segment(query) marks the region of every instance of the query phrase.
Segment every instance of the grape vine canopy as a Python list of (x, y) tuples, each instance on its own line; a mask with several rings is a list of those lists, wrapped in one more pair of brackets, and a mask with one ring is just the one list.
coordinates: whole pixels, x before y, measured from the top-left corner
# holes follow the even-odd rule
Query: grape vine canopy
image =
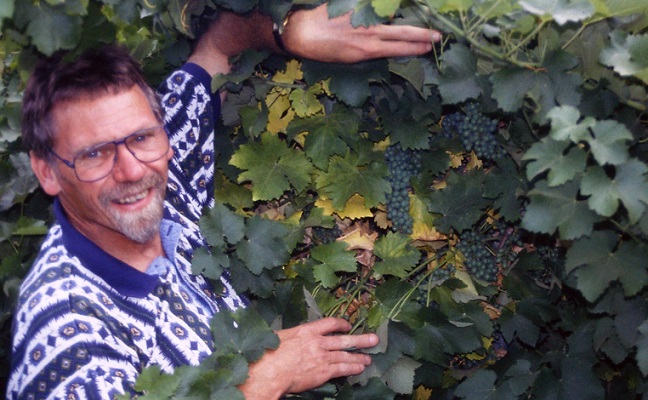
[[(161, 375), (156, 367), (145, 368), (136, 384), (143, 398), (243, 398), (235, 386), (245, 379), (248, 364), (278, 344), (273, 330), (324, 316), (341, 316), (352, 322), (355, 332), (377, 331), (382, 343), (371, 352), (374, 362), (362, 375), (338, 380), (294, 397), (344, 399), (648, 399), (648, 35), (648, 4), (643, 0), (330, 0), (331, 18), (351, 11), (355, 26), (385, 23), (436, 27), (445, 37), (429, 55), (345, 65), (327, 64), (261, 52), (245, 52), (236, 58), (231, 75), (213, 77), (212, 89), (229, 91), (217, 132), (217, 205), (200, 221), (211, 251), (198, 251), (192, 268), (213, 280), (227, 270), (237, 290), (248, 294), (253, 306), (236, 313), (220, 313), (213, 321), (216, 349), (199, 367), (181, 367), (172, 375)], [(35, 59), (64, 48), (76, 52), (100, 43), (120, 42), (141, 61), (153, 86), (189, 55), (192, 31), (225, 8), (242, 14), (256, 8), (280, 21), (291, 8), (312, 7), (317, 1), (197, 0), (188, 8), (180, 0), (5, 0), (0, 3), (2, 70), (0, 108), (0, 247), (2, 380), (8, 371), (11, 315), (16, 293), (51, 219), (50, 200), (39, 189), (19, 140), (20, 95)]]

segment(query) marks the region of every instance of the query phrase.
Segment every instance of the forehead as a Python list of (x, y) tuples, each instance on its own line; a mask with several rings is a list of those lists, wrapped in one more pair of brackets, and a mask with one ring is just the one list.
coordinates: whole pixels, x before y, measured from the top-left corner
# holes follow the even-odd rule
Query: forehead
[(52, 115), (56, 133), (54, 146), (58, 149), (64, 148), (72, 151), (84, 148), (97, 143), (118, 139), (140, 129), (156, 125), (158, 122), (145, 94), (138, 86), (116, 93), (108, 93), (92, 98), (83, 98), (66, 101), (56, 105), (52, 111)]

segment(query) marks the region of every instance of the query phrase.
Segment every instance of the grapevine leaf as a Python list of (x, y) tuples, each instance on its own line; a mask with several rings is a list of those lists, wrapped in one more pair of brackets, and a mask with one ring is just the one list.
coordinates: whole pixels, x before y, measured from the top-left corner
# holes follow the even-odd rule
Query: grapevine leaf
[(431, 62), (424, 58), (417, 57), (409, 59), (405, 62), (395, 59), (389, 59), (389, 71), (400, 76), (408, 81), (419, 93), (423, 98), (429, 95), (426, 85), (438, 85), (438, 69), (432, 66)]
[(607, 120), (598, 122), (592, 129), (594, 136), (587, 139), (594, 157), (600, 165), (610, 164), (617, 165), (626, 161), (629, 158), (627, 141), (633, 138), (632, 134), (621, 124), (615, 121)]
[(294, 149), (287, 147), (285, 143), (276, 136), (269, 133), (263, 133), (260, 142), (254, 142), (241, 145), (231, 159), (229, 163), (245, 171), (238, 178), (239, 182), (251, 181), (253, 185), (253, 200), (269, 200), (278, 198), (293, 186), (297, 192), (302, 192), (310, 181), (310, 173), (312, 166), (303, 153)]
[(272, 276), (272, 271), (268, 270), (263, 270), (260, 274), (256, 275), (243, 265), (243, 262), (235, 258), (230, 259), (229, 275), (229, 279), (238, 293), (248, 293), (265, 298), (269, 297), (273, 292), (275, 282)]
[(470, 327), (466, 328), (461, 328), (456, 326), (445, 319), (441, 313), (427, 309), (425, 312), (429, 314), (427, 318), (429, 320), (415, 332), (415, 357), (433, 362), (437, 362), (442, 353), (451, 355), (461, 353), (469, 353), (474, 351), (482, 346), (481, 335), (474, 329)]
[(387, 169), (384, 163), (372, 162), (363, 164), (360, 156), (348, 151), (345, 157), (335, 156), (330, 160), (328, 172), (322, 172), (316, 179), (317, 187), (325, 193), (333, 201), (333, 205), (336, 210), (342, 210), (351, 196), (356, 193), (364, 197), (366, 207), (374, 207), (385, 202), (385, 195), (390, 189), (389, 182), (383, 178), (387, 176)]
[(245, 231), (245, 238), (238, 243), (236, 253), (250, 271), (257, 275), (261, 273), (263, 269), (268, 269), (282, 265), (289, 260), (289, 250), (284, 240), (290, 232), (282, 223), (264, 219), (258, 216), (254, 216), (247, 221)]
[(58, 50), (63, 49), (69, 49), (74, 48), (81, 38), (81, 31), (82, 19), (80, 15), (70, 15), (66, 10), (64, 5), (52, 6), (43, 2), (37, 5), (27, 1), (19, 1), (16, 5), (15, 21), (18, 26), (22, 27), (26, 27), (26, 32), (32, 39), (34, 45), (43, 53), (47, 55), (51, 55)]
[(454, 395), (467, 400), (489, 400), (496, 399), (495, 394), (496, 390), (495, 386), (495, 382), (497, 378), (497, 374), (495, 372), (488, 370), (478, 370), (474, 374), (458, 385)]
[(214, 2), (222, 7), (230, 9), (236, 13), (240, 14), (248, 12), (252, 10), (257, 4), (258, 0), (218, 0)]
[(399, 359), (384, 373), (383, 377), (386, 382), (388, 387), (397, 393), (404, 394), (412, 394), (414, 387), (414, 382), (415, 370), (422, 365), (410, 357), (404, 356)]
[(217, 203), (214, 207), (204, 212), (202, 217), (199, 222), (201, 231), (204, 235), (207, 242), (211, 245), (220, 249), (225, 247), (226, 243), (235, 244), (243, 238), (244, 234), (244, 222), (243, 218), (232, 211), (223, 204)]
[(540, 181), (535, 188), (529, 192), (530, 202), (523, 217), (521, 225), (524, 229), (536, 232), (551, 234), (558, 230), (561, 238), (569, 240), (591, 233), (594, 223), (600, 219), (587, 205), (586, 201), (577, 200), (578, 188), (578, 182), (572, 182), (553, 188), (549, 188), (545, 181)]
[(449, 232), (451, 228), (460, 231), (470, 228), (483, 214), (483, 210), (491, 204), (491, 200), (487, 199), (482, 196), (483, 175), (478, 171), (474, 171), (464, 175), (460, 175), (453, 172), (448, 178), (448, 185), (446, 188), (432, 192), (428, 200), (428, 207), (430, 212), (443, 215), (435, 222), (437, 228), (442, 232)]
[(174, 397), (176, 391), (179, 386), (181, 378), (179, 374), (163, 374), (159, 365), (152, 365), (144, 369), (139, 375), (135, 384), (135, 388), (137, 391), (146, 392), (145, 396), (141, 396), (138, 398), (147, 399), (170, 399)]
[(279, 338), (270, 328), (267, 324), (253, 308), (241, 308), (233, 312), (226, 310), (222, 310), (215, 314), (211, 322), (212, 334), (214, 336), (215, 352), (223, 354), (230, 352), (243, 355), (248, 362), (258, 361), (267, 349), (274, 349), (278, 347), (279, 343)]
[(348, 148), (345, 140), (357, 133), (360, 121), (357, 115), (348, 108), (338, 103), (333, 106), (333, 111), (327, 115), (318, 115), (305, 119), (297, 119), (291, 122), (288, 130), (289, 134), (293, 135), (304, 131), (308, 132), (305, 139), (304, 146), (304, 151), (313, 162), (314, 165), (323, 170), (328, 168), (329, 159), (334, 155), (344, 156)]
[(374, 250), (374, 254), (381, 259), (375, 264), (374, 269), (375, 273), (385, 275), (392, 275), (403, 278), (407, 276), (408, 271), (412, 269), (420, 259), (420, 252), (410, 244), (410, 240), (407, 236), (393, 232), (389, 232), (388, 234), (378, 239), (375, 244)]
[(295, 113), (299, 117), (305, 117), (314, 115), (323, 112), (323, 106), (317, 96), (322, 93), (321, 85), (314, 85), (308, 87), (306, 90), (299, 88), (292, 90), (289, 96), (291, 104)]
[(591, 208), (604, 216), (611, 216), (617, 209), (620, 200), (628, 212), (629, 219), (632, 224), (638, 222), (645, 210), (648, 203), (648, 188), (646, 176), (648, 168), (644, 163), (635, 158), (622, 165), (618, 166), (614, 178), (610, 179), (602, 168), (596, 166), (589, 168), (581, 183), (581, 190), (584, 195), (590, 195), (588, 202)]
[[(501, 329), (504, 336), (510, 340), (514, 337), (531, 346), (535, 346), (539, 338), (540, 330), (532, 320), (528, 309), (533, 309), (532, 305), (525, 310), (524, 309), (515, 313), (507, 309), (503, 310), (500, 319)], [(528, 306), (526, 305), (523, 299), (518, 305)]]
[(212, 254), (206, 248), (202, 247), (197, 249), (196, 249), (191, 260), (192, 272), (195, 274), (202, 274), (206, 277), (215, 280), (219, 278), (222, 274), (224, 269), (230, 268), (230, 259), (224, 252), (218, 251)]
[(538, 142), (534, 143), (522, 158), (525, 160), (533, 160), (526, 166), (527, 172), (527, 178), (531, 180), (544, 172), (548, 171), (547, 178), (547, 182), (550, 187), (561, 185), (573, 179), (577, 175), (583, 172), (585, 168), (587, 159), (587, 155), (580, 147), (572, 147), (566, 154), (565, 151), (569, 145), (569, 142), (557, 141), (549, 137), (545, 137)]
[(2, 25), (3, 21), (5, 18), (9, 18), (13, 16), (15, 5), (15, 1), (17, 0), (7, 0), (0, 3), (0, 29), (2, 29)]
[(371, 0), (332, 0), (328, 3), (329, 17), (331, 18), (345, 14), (349, 11), (352, 10), (351, 22), (353, 27), (364, 26), (369, 26), (384, 22), (385, 19), (378, 16), (372, 7)]
[(354, 400), (389, 400), (394, 398), (394, 392), (378, 378), (370, 378), (367, 383), (357, 388), (354, 388)]
[(393, 144), (399, 143), (403, 149), (427, 149), (429, 146), (429, 139), (430, 135), (428, 127), (429, 121), (415, 121), (409, 114), (412, 110), (408, 110), (409, 113), (397, 113), (391, 114), (393, 119), (386, 115), (382, 118), (385, 124), (385, 130), (390, 136), (390, 143)]
[(304, 61), (302, 68), (306, 82), (310, 85), (314, 85), (318, 82), (330, 78), (329, 88), (332, 93), (345, 103), (351, 106), (361, 106), (370, 95), (369, 86), (370, 82), (377, 80), (387, 80), (389, 76), (388, 69), (388, 65), (386, 60), (377, 60), (354, 64), (343, 64), (321, 63), (313, 61)]
[(524, 0), (519, 3), (522, 8), (531, 13), (547, 19), (554, 19), (558, 24), (563, 25), (568, 22), (574, 22), (583, 20), (592, 16), (595, 10), (590, 1), (584, 0)]
[(523, 106), (525, 99), (530, 99), (534, 107), (536, 121), (543, 122), (550, 111), (557, 105), (568, 105), (577, 106), (580, 102), (580, 93), (581, 77), (569, 71), (575, 67), (578, 59), (563, 52), (558, 51), (551, 53), (547, 56), (545, 68), (540, 70), (531, 70), (523, 68), (503, 68), (496, 71), (490, 78), (493, 88), (492, 96), (503, 110), (507, 112), (515, 112)]
[(610, 34), (610, 46), (603, 50), (600, 55), (600, 60), (603, 64), (613, 68), (615, 72), (619, 73), (622, 76), (634, 76), (648, 84), (648, 34), (640, 35), (631, 35), (625, 36), (621, 31), (615, 31)]
[(615, 235), (609, 232), (597, 231), (588, 238), (582, 238), (575, 241), (572, 247), (568, 250), (566, 258), (566, 273), (573, 273), (577, 279), (576, 286), (586, 299), (593, 302), (614, 282), (619, 280), (623, 286), (625, 294), (629, 296), (634, 295), (645, 286), (648, 276), (648, 261), (644, 252), (634, 244), (624, 242), (620, 245), (618, 251), (614, 251), (618, 240)]
[(638, 330), (641, 336), (640, 340), (637, 343), (637, 351), (636, 358), (640, 369), (644, 376), (648, 376), (648, 320), (645, 320), (640, 326)]
[(488, 178), (484, 182), (484, 197), (495, 199), (493, 206), (507, 221), (518, 221), (521, 217), (521, 210), (517, 195), (519, 192), (526, 192), (526, 184), (518, 171), (517, 165), (511, 161), (506, 159), (499, 162), (501, 168), (490, 174)]
[(600, 381), (591, 367), (596, 361), (595, 353), (591, 351), (593, 343), (591, 328), (584, 328), (584, 330), (577, 331), (568, 338), (567, 343), (570, 347), (570, 351), (562, 358), (560, 370), (562, 374), (560, 382), (560, 386), (561, 398), (578, 399), (602, 399), (605, 397), (603, 388)]
[(392, 17), (399, 7), (401, 0), (371, 0), (371, 3), (377, 15), (381, 17)]
[(551, 137), (557, 141), (563, 141), (570, 140), (575, 143), (578, 143), (586, 139), (589, 135), (589, 128), (593, 127), (596, 122), (593, 118), (589, 117), (585, 118), (581, 123), (577, 123), (580, 118), (580, 114), (578, 110), (571, 106), (560, 106), (552, 109), (546, 116), (551, 120)]
[(417, 194), (410, 193), (409, 197), (410, 199), (410, 214), (413, 219), (413, 225), (411, 237), (415, 240), (428, 241), (442, 240), (444, 236), (439, 233), (434, 227), (435, 215), (429, 212), (425, 199)]
[(612, 17), (627, 16), (633, 14), (639, 14), (648, 12), (648, 4), (642, 0), (608, 0), (602, 1), (598, 0), (593, 3), (597, 6), (597, 11), (606, 17)]
[(448, 51), (444, 52), (442, 59), (443, 63), (443, 71), (439, 79), (439, 90), (444, 103), (449, 104), (455, 104), (473, 98), (477, 98), (481, 93), (481, 88), (476, 78), (477, 66), (477, 60), (473, 53), (465, 46), (460, 44), (455, 44)]
[(323, 286), (329, 288), (335, 285), (339, 279), (334, 272), (344, 271), (342, 272), (355, 272), (357, 269), (357, 263), (353, 252), (348, 251), (346, 243), (340, 242), (333, 242), (328, 244), (318, 246), (313, 248), (311, 252), (311, 257), (321, 263), (314, 266), (314, 274), (318, 282), (321, 282)]

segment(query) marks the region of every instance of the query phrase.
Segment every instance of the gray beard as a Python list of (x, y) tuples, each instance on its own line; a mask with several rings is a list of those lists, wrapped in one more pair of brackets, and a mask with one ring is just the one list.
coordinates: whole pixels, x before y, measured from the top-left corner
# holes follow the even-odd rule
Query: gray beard
[[(165, 185), (163, 178), (157, 174), (148, 176), (136, 183), (124, 184), (107, 193), (102, 193), (100, 197), (102, 204), (106, 205), (109, 213), (115, 222), (115, 229), (131, 240), (140, 243), (146, 243), (155, 237), (159, 232), (160, 226), (163, 216)], [(156, 188), (154, 200), (145, 208), (136, 213), (124, 213), (116, 212), (113, 208), (108, 206), (113, 199), (121, 198), (127, 193), (134, 193), (152, 187)]]

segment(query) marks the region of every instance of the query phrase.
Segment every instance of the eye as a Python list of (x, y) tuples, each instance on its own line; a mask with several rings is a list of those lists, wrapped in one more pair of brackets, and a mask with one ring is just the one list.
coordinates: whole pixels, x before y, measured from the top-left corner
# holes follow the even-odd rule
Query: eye
[(108, 143), (95, 146), (82, 151), (76, 156), (76, 162), (89, 162), (102, 160), (112, 156), (114, 152), (114, 146), (112, 143)]

